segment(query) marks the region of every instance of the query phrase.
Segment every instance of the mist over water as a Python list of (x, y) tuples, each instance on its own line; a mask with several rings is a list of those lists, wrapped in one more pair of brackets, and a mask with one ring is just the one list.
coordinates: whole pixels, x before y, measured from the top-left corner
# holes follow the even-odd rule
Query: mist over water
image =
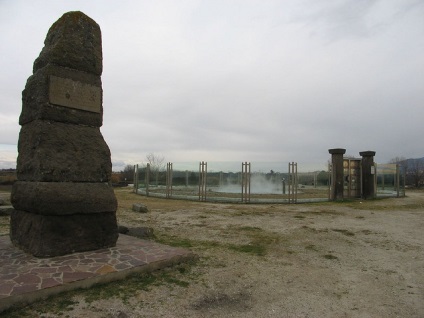
[[(274, 176), (269, 180), (265, 175), (261, 174), (252, 174), (250, 178), (250, 192), (257, 194), (282, 194), (282, 181), (278, 175)], [(242, 188), (241, 183), (231, 183), (231, 180), (227, 180), (227, 183), (222, 185), (213, 191), (219, 192), (230, 193), (241, 193)]]

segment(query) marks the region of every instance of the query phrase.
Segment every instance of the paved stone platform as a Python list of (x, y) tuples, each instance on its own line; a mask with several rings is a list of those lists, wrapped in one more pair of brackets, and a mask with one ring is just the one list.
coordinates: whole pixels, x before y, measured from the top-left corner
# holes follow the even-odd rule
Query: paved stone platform
[(6, 309), (21, 303), (29, 303), (42, 298), (65, 291), (80, 288), (86, 288), (98, 283), (103, 283), (123, 279), (130, 274), (154, 270), (192, 259), (196, 256), (188, 249), (176, 248), (154, 242), (120, 234), (116, 247), (49, 258), (37, 258), (25, 253), (13, 246), (8, 236), (0, 236), (0, 313)]

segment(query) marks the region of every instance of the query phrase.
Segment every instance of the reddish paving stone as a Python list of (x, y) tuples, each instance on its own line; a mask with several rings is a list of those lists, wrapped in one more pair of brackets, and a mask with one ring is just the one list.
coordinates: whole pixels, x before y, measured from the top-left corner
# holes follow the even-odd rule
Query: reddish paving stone
[(67, 260), (63, 262), (62, 261), (62, 265), (66, 265), (71, 266), (73, 267), (78, 266), (79, 262), (79, 260)]
[(70, 273), (66, 272), (68, 273), (63, 273), (63, 283), (67, 283), (75, 281), (77, 281), (93, 277), (94, 276), (96, 276), (92, 273), (82, 272), (78, 272)]
[(19, 285), (14, 287), (10, 295), (18, 295), (36, 291), (40, 289), (39, 286), (39, 284), (22, 284), (24, 285)]
[(50, 288), (52, 287), (61, 285), (61, 282), (59, 282), (53, 278), (47, 278), (43, 280), (41, 284), (40, 289)]
[(109, 273), (116, 272), (117, 270), (113, 267), (109, 265), (106, 264), (96, 271), (96, 273), (101, 275)]
[(10, 273), (12, 274), (1, 275), (0, 273), (0, 280), (5, 280), (3, 281), (10, 280), (11, 280), (15, 278), (15, 276), (16, 278), (18, 274), (16, 273)]
[(12, 282), (5, 282), (1, 284), (0, 285), (0, 295), (5, 296), (9, 296), (11, 293), (13, 289), (13, 288), (16, 284)]
[(82, 259), (79, 261), (79, 265), (84, 264), (88, 264), (93, 263), (93, 260), (91, 259)]
[(63, 272), (59, 272), (52, 274), (52, 277), (57, 278), (63, 279), (62, 278), (63, 276)]
[(120, 257), (121, 262), (125, 262), (133, 259), (133, 257), (129, 255), (125, 255), (125, 254)]
[(78, 271), (85, 272), (96, 272), (92, 270), (92, 266), (88, 265), (81, 265), (79, 266), (78, 267)]
[(20, 275), (15, 278), (14, 281), (19, 284), (38, 284), (41, 282), (41, 278), (37, 275), (31, 274), (23, 274), (25, 275)]
[(116, 265), (122, 262), (120, 261), (122, 260), (117, 259), (113, 259), (108, 262), (110, 265)]
[(57, 272), (64, 272), (62, 273), (68, 272), (72, 272), (74, 271), (72, 267), (68, 266), (61, 266), (57, 267)]
[(148, 264), (146, 261), (134, 259), (134, 260), (129, 261), (129, 265), (130, 264), (135, 267), (140, 266), (142, 266)]
[(93, 255), (92, 260), (96, 262), (100, 262), (102, 263), (106, 262), (111, 258), (106, 255), (97, 255), (99, 256), (94, 256)]
[(35, 267), (30, 270), (31, 273), (55, 273), (57, 270), (57, 268), (51, 267)]
[(140, 267), (159, 260), (171, 259), (176, 256), (185, 256), (189, 259), (193, 256), (191, 252), (183, 249), (170, 247), (153, 242), (123, 235), (119, 235), (116, 247), (109, 248), (96, 251), (91, 251), (56, 257), (39, 259), (23, 252), (13, 246), (8, 236), (0, 237), (0, 312), (10, 304), (8, 297), (14, 295), (24, 295), (25, 293), (37, 291), (46, 288), (54, 288), (66, 284), (74, 283), (89, 278), (106, 276), (110, 274)]
[(116, 266), (115, 267), (117, 271), (120, 271), (134, 267), (130, 264), (126, 264), (122, 263), (123, 264), (119, 264)]
[(90, 266), (89, 264), (87, 271), (91, 272), (95, 272), (104, 265), (102, 264), (91, 264)]

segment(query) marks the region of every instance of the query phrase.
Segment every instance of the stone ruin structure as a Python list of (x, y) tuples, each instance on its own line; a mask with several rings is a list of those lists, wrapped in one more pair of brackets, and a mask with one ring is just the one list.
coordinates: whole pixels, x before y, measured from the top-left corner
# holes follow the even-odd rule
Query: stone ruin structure
[[(330, 200), (336, 201), (351, 197), (360, 197), (364, 199), (372, 199), (376, 197), (375, 178), (375, 174), (376, 174), (374, 161), (375, 151), (363, 151), (359, 153), (362, 159), (356, 159), (358, 166), (349, 166), (349, 160), (343, 157), (347, 149), (339, 148), (328, 149), (331, 156), (331, 183)], [(353, 180), (348, 180), (355, 178), (355, 185), (354, 189), (345, 190), (345, 183), (347, 182), (352, 183)]]
[(109, 184), (112, 169), (110, 151), (100, 131), (103, 119), (102, 92), (102, 51), (101, 30), (96, 22), (81, 12), (68, 12), (52, 25), (47, 34), (42, 51), (34, 63), (33, 74), (28, 79), (22, 95), (22, 110), (19, 121), (21, 128), (18, 145), (17, 174), (18, 181), (14, 184), (11, 197), (14, 210), (11, 215), (10, 237), (14, 245), (37, 257), (48, 257), (115, 246), (118, 236), (118, 230), (116, 218), (117, 201), (112, 188)]

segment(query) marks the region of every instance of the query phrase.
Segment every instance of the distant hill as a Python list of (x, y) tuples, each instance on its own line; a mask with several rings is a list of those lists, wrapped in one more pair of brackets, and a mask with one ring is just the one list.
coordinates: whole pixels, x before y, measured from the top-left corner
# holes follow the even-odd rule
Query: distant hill
[(404, 166), (406, 169), (406, 184), (412, 185), (416, 187), (421, 187), (424, 183), (424, 157), (421, 158), (409, 159), (404, 160), (399, 163)]
[(420, 158), (413, 158), (407, 159), (401, 162), (401, 164), (402, 164), (409, 168), (410, 167), (415, 167), (417, 164), (423, 166), (424, 168), (424, 157)]

